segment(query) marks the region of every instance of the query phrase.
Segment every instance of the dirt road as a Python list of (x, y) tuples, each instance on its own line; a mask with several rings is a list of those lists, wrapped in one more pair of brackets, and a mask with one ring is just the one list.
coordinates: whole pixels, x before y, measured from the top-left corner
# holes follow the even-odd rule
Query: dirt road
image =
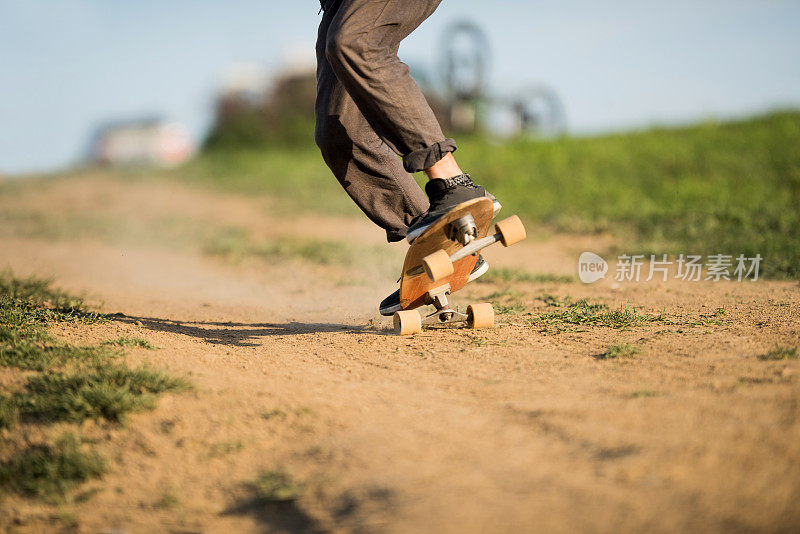
[[(87, 175), (6, 190), (0, 199), (0, 263), (20, 275), (51, 275), (60, 287), (83, 294), (103, 312), (117, 314), (109, 324), (59, 326), (54, 333), (73, 342), (89, 344), (121, 336), (142, 337), (160, 350), (131, 349), (130, 362), (146, 361), (192, 380), (195, 392), (163, 396), (155, 411), (134, 415), (124, 427), (85, 426), (111, 464), (92, 497), (69, 508), (79, 531), (250, 531), (441, 532), (798, 531), (800, 523), (800, 360), (759, 360), (774, 345), (798, 347), (800, 335), (800, 285), (796, 282), (599, 283), (590, 285), (558, 278), (573, 275), (578, 255), (585, 250), (606, 254), (615, 243), (605, 236), (564, 237), (533, 229), (531, 239), (514, 249), (495, 248), (485, 255), (498, 275), (491, 283), (473, 284), (455, 298), (459, 304), (490, 299), (500, 312), (495, 330), (430, 330), (410, 338), (395, 337), (374, 311), (379, 300), (392, 289), (404, 248), (385, 246), (380, 232), (363, 219), (304, 215), (296, 219), (270, 213), (271, 199), (231, 196), (175, 184)], [(58, 523), (59, 508), (13, 497), (0, 504), (0, 528), (33, 532)], [(602, 320), (572, 321), (570, 304), (582, 298), (635, 318), (625, 329)], [(252, 485), (261, 473), (281, 473), (298, 497), (284, 502), (264, 502)], [(634, 354), (604, 357), (610, 345), (635, 345)]]

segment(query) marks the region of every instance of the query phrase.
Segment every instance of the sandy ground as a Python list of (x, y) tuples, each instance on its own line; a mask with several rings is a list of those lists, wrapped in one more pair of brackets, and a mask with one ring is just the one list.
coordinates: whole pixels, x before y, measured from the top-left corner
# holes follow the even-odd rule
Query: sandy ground
[[(524, 312), (500, 315), (493, 330), (433, 329), (408, 338), (392, 336), (389, 322), (375, 313), (377, 302), (393, 288), (404, 245), (388, 246), (366, 219), (270, 215), (268, 199), (221, 195), (181, 185), (110, 179), (97, 174), (6, 190), (0, 198), (0, 264), (20, 275), (51, 275), (60, 287), (83, 294), (104, 312), (119, 314), (107, 325), (55, 327), (56, 334), (75, 343), (94, 343), (121, 336), (147, 338), (160, 350), (130, 349), (129, 363), (145, 361), (192, 380), (195, 392), (162, 396), (155, 411), (134, 415), (125, 426), (86, 424), (83, 430), (112, 463), (103, 479), (86, 485), (96, 492), (88, 501), (57, 507), (10, 496), (0, 504), (0, 529), (23, 532), (56, 529), (67, 515), (81, 532), (225, 532), (302, 531), (377, 532), (551, 532), (798, 531), (800, 527), (800, 360), (764, 361), (757, 358), (775, 345), (800, 345), (800, 286), (797, 282), (646, 283), (611, 284), (504, 282), (471, 285), (454, 298), (461, 305), (500, 293), (524, 306)], [(512, 249), (493, 248), (486, 255), (491, 265), (541, 273), (574, 275), (578, 255), (585, 249), (604, 254), (614, 243), (605, 236), (565, 237), (532, 228), (530, 240)], [(546, 328), (535, 318), (549, 310), (541, 295), (569, 296), (665, 316), (668, 320), (626, 330), (597, 326)], [(339, 241), (359, 259), (326, 263), (296, 255), (208, 254), (217, 228), (245, 232), (253, 243), (274, 239)], [(250, 485), (261, 472), (285, 471), (303, 490), (296, 501), (269, 504), (260, 501)], [(597, 358), (609, 345), (623, 342), (642, 347), (636, 356), (611, 360)]]

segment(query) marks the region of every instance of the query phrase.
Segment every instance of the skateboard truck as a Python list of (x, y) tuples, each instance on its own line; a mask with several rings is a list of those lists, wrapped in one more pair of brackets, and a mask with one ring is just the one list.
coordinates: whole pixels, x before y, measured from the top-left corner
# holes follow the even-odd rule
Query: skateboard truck
[(477, 236), (477, 227), (474, 218), (470, 213), (465, 216), (457, 219), (448, 225), (446, 234), (449, 239), (460, 243), (465, 246), (469, 245)]
[[(449, 256), (446, 251), (441, 249), (425, 257), (422, 261), (422, 267), (430, 279), (435, 282), (450, 276), (454, 271), (454, 263), (471, 255), (477, 254), (480, 250), (500, 241), (506, 248), (526, 238), (526, 232), (519, 218), (515, 215), (495, 224), (496, 233), (480, 239), (473, 239), (472, 234), (465, 234), (467, 243), (462, 242), (465, 246)], [(461, 237), (468, 225), (467, 216), (453, 222), (447, 235), (451, 239)]]
[(421, 332), (423, 325), (439, 325), (457, 323), (465, 323), (471, 328), (486, 328), (494, 325), (494, 312), (491, 303), (473, 304), (467, 307), (467, 313), (463, 313), (458, 310), (450, 308), (447, 297), (450, 293), (451, 289), (449, 284), (444, 284), (427, 292), (426, 298), (427, 304), (433, 304), (437, 310), (423, 318), (417, 310), (405, 310), (394, 313), (394, 328), (396, 333), (403, 335), (415, 334)]
[(458, 311), (458, 309), (453, 310), (449, 305), (447, 296), (452, 292), (449, 284), (448, 283), (428, 291), (427, 296), (428, 303), (435, 305), (436, 311), (428, 315), (422, 320), (422, 324), (441, 324), (465, 322), (468, 320), (468, 316)]

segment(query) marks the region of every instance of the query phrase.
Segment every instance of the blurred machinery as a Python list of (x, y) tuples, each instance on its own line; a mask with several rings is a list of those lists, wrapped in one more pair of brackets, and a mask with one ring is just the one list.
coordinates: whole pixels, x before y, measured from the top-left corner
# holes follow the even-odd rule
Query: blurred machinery
[(564, 111), (560, 100), (553, 90), (541, 84), (531, 85), (514, 94), (495, 96), (488, 95), (488, 75), (491, 52), (487, 37), (475, 23), (468, 21), (459, 21), (449, 26), (442, 41), (445, 54), (444, 71), (445, 99), (447, 103), (449, 124), (456, 131), (490, 130), (509, 135), (557, 136), (563, 133), (566, 127)]
[[(564, 110), (556, 93), (540, 83), (508, 95), (490, 95), (488, 86), (491, 49), (485, 34), (473, 22), (461, 21), (449, 26), (442, 41), (443, 62), (434, 69), (413, 65), (412, 72), (444, 130), (449, 133), (486, 132), (506, 136), (532, 135), (537, 136), (557, 136), (565, 131)], [(217, 149), (226, 147), (307, 146), (313, 143), (314, 104), (316, 95), (315, 63), (304, 55), (288, 59), (277, 75), (271, 76), (260, 66), (243, 64), (235, 65), (225, 80), (216, 100), (214, 122), (203, 144), (203, 149)]]
[(96, 164), (120, 166), (125, 165), (146, 165), (169, 166), (179, 164), (189, 159), (196, 151), (189, 132), (183, 126), (156, 118), (145, 118), (137, 120), (120, 121), (106, 124), (98, 128), (92, 139), (88, 157), (89, 161)]
[(478, 127), (478, 110), (486, 98), (486, 85), (490, 51), (487, 38), (477, 25), (470, 22), (463, 21), (454, 23), (448, 28), (442, 41), (442, 48), (445, 52), (444, 69), (445, 97), (448, 103), (450, 123), (456, 131), (472, 131)]

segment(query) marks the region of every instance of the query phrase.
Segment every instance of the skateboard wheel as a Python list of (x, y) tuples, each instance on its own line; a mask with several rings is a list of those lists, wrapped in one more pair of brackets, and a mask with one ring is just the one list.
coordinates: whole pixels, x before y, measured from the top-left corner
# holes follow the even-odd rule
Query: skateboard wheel
[(421, 332), (422, 328), (422, 319), (420, 313), (415, 310), (396, 311), (393, 317), (395, 333), (399, 335), (409, 335)]
[(467, 323), (469, 327), (474, 329), (485, 328), (489, 328), (494, 326), (494, 311), (492, 305), (489, 303), (481, 303), (477, 304), (469, 305), (467, 309)]
[(496, 231), (500, 234), (502, 243), (506, 248), (526, 238), (526, 231), (521, 221), (517, 215), (514, 215), (495, 224)]
[(422, 263), (426, 273), (432, 282), (437, 282), (453, 274), (454, 268), (449, 256), (446, 251), (440, 249), (440, 250), (427, 256), (422, 261)]

